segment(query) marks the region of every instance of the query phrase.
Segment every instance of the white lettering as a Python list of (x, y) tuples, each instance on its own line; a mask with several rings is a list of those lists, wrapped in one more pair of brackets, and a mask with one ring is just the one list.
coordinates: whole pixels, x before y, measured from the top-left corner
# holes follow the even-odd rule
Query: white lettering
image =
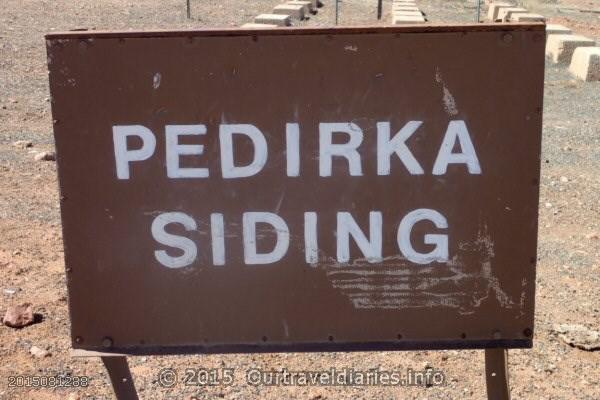
[[(362, 169), (360, 155), (357, 150), (363, 139), (363, 133), (359, 126), (352, 122), (348, 123), (319, 123), (319, 139), (320, 143), (319, 152), (319, 166), (320, 176), (327, 177), (332, 175), (332, 160), (333, 156), (337, 156), (347, 158), (349, 165), (349, 171), (351, 176), (362, 176)], [(348, 142), (344, 144), (333, 144), (333, 132), (340, 132), (347, 133), (350, 138)]]
[[(118, 179), (130, 179), (129, 163), (133, 161), (141, 161), (150, 158), (154, 153), (156, 145), (156, 139), (153, 133), (147, 128), (141, 125), (120, 125), (112, 127), (113, 135), (113, 141), (117, 175)], [(138, 136), (142, 141), (142, 147), (134, 150), (127, 149), (127, 138), (130, 136)]]
[(410, 237), (413, 227), (417, 222), (425, 220), (433, 222), (437, 229), (448, 229), (448, 224), (446, 218), (437, 211), (430, 209), (417, 209), (407, 214), (402, 220), (399, 226), (397, 236), (397, 240), (399, 248), (403, 255), (410, 261), (419, 264), (428, 264), (434, 262), (444, 262), (448, 261), (448, 235), (442, 234), (426, 234), (424, 237), (424, 243), (435, 245), (435, 247), (430, 253), (420, 253), (415, 250), (411, 243)]
[(152, 222), (151, 229), (152, 236), (158, 243), (181, 250), (183, 253), (181, 256), (175, 257), (168, 255), (165, 250), (156, 250), (154, 253), (157, 260), (164, 266), (168, 268), (181, 268), (189, 265), (193, 263), (197, 256), (197, 248), (195, 244), (191, 239), (181, 236), (168, 233), (165, 231), (165, 227), (172, 223), (182, 224), (187, 231), (197, 230), (197, 225), (193, 218), (181, 212), (170, 212), (158, 215)]
[(186, 135), (206, 135), (206, 125), (168, 125), (165, 127), (166, 139), (166, 158), (167, 176), (170, 178), (205, 178), (209, 176), (209, 172), (207, 168), (180, 168), (180, 155), (201, 155), (204, 151), (204, 145), (179, 144), (179, 136)]
[(306, 263), (313, 265), (313, 266), (317, 264), (318, 260), (318, 247), (317, 224), (317, 214), (314, 212), (304, 212), (304, 229), (305, 251), (305, 257)]
[(300, 172), (300, 137), (299, 124), (295, 123), (286, 123), (286, 148), (287, 170), (287, 176), (294, 177), (298, 177)]
[(424, 174), (424, 171), (407, 146), (406, 142), (411, 136), (421, 125), (423, 121), (410, 121), (390, 140), (390, 122), (377, 122), (377, 129), (378, 136), (377, 147), (377, 171), (378, 175), (390, 175), (391, 169), (390, 156), (395, 153), (400, 159), (411, 174), (416, 175)]
[(375, 263), (382, 260), (382, 212), (369, 212), (370, 236), (368, 240), (349, 212), (337, 212), (337, 258), (338, 262), (348, 262), (350, 259), (350, 251), (349, 240), (351, 235), (368, 262)]
[[(445, 135), (432, 171), (432, 175), (442, 175), (446, 173), (448, 164), (466, 164), (470, 174), (481, 174), (481, 168), (465, 122), (461, 120), (450, 121)], [(456, 143), (457, 138), (461, 149), (461, 153), (451, 153)]]
[(213, 264), (217, 266), (221, 266), (225, 265), (225, 244), (224, 237), (225, 239), (224, 228), (224, 219), (223, 214), (219, 213), (214, 213), (210, 215), (211, 223), (211, 238), (212, 248)]
[[(265, 138), (261, 131), (253, 125), (247, 124), (222, 124), (219, 132), (220, 142), (221, 165), (223, 178), (229, 179), (247, 177), (255, 175), (260, 172), (266, 163), (268, 155), (268, 150)], [(234, 160), (233, 135), (244, 135), (252, 140), (254, 147), (254, 157), (252, 162), (245, 166), (235, 166)]]
[[(276, 262), (283, 258), (288, 250), (290, 238), (288, 226), (282, 218), (275, 214), (267, 212), (247, 212), (243, 214), (243, 232), (244, 254), (245, 263), (249, 265), (260, 264), (268, 264)], [(257, 254), (257, 244), (256, 227), (257, 223), (261, 223), (270, 224), (274, 229), (276, 233), (276, 243), (274, 249), (269, 253)]]

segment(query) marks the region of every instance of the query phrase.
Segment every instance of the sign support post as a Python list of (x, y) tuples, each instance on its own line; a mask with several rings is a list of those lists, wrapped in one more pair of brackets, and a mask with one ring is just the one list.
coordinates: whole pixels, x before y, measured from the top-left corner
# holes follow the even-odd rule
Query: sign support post
[(118, 400), (138, 400), (138, 397), (127, 361), (126, 356), (102, 356), (101, 359), (108, 373), (115, 395)]
[(126, 354), (121, 354), (98, 352), (75, 349), (71, 351), (71, 356), (75, 358), (85, 358), (100, 357), (100, 358), (109, 376), (113, 391), (117, 400), (139, 400), (131, 373), (128, 364)]
[(508, 369), (508, 350), (504, 348), (493, 348), (491, 349), (485, 349), (485, 368), (486, 380), (487, 396), (488, 400), (510, 400), (510, 391), (508, 379), (509, 374)]

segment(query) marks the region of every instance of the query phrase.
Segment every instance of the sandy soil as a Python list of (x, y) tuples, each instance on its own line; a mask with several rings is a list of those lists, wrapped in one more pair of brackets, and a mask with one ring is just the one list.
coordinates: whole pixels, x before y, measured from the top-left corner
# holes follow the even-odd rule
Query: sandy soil
[[(0, 239), (0, 313), (13, 303), (32, 302), (44, 321), (20, 330), (0, 326), (0, 399), (107, 399), (113, 397), (104, 369), (98, 359), (74, 359), (69, 356), (70, 340), (55, 162), (34, 162), (34, 153), (53, 149), (45, 50), (43, 35), (48, 32), (78, 28), (112, 29), (191, 28), (239, 25), (272, 8), (277, 0), (215, 1), (192, 0), (193, 20), (186, 20), (183, 0), (101, 0), (76, 2), (69, 0), (3, 0), (0, 15)], [(535, 344), (532, 350), (510, 350), (511, 389), (515, 399), (600, 399), (600, 353), (576, 349), (561, 341), (553, 331), (554, 324), (574, 323), (600, 330), (600, 241), (594, 233), (600, 233), (600, 84), (574, 82), (564, 68), (547, 65), (540, 209), (540, 225)], [(167, 357), (134, 357), (129, 360), (142, 398), (186, 398), (195, 394), (200, 398), (299, 398), (303, 399), (352, 398), (479, 399), (485, 396), (483, 351), (279, 354)], [(256, 388), (241, 383), (231, 386), (165, 389), (158, 385), (156, 377), (160, 368), (236, 368), (236, 382), (243, 382), (245, 368), (258, 367), (318, 370), (334, 367), (377, 368), (388, 370), (422, 369), (426, 364), (446, 372), (447, 384), (442, 387), (383, 388), (379, 387), (290, 387)], [(561, 3), (537, 2), (534, 10), (599, 40), (600, 14), (558, 11), (558, 7), (600, 8), (599, 1), (565, 0)], [(91, 385), (83, 390), (8, 388), (8, 376), (21, 375), (91, 376)], [(460, 0), (418, 0), (432, 22), (472, 22), (474, 3)], [(374, 23), (376, 0), (343, 0), (340, 20), (343, 25)], [(325, 6), (304, 25), (330, 25), (334, 22), (333, 0), (324, 0)], [(37, 359), (29, 353), (32, 345), (49, 350), (51, 356)], [(31, 141), (34, 147), (23, 149), (12, 145), (17, 140)], [(390, 1), (386, 0), (383, 23), (389, 21)]]

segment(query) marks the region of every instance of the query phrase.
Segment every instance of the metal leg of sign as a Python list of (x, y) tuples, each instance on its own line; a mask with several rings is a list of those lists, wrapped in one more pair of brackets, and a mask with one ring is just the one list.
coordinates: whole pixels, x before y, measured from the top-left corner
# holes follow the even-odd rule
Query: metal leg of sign
[(109, 375), (115, 395), (118, 400), (138, 400), (138, 398), (131, 373), (127, 361), (126, 357), (122, 356), (113, 357), (109, 356), (107, 357), (101, 357), (103, 363)]
[(503, 348), (494, 348), (492, 349), (485, 349), (485, 366), (486, 378), (487, 396), (488, 400), (510, 400), (510, 391), (508, 379), (508, 350)]
[(117, 400), (138, 400), (138, 396), (135, 388), (134, 383), (127, 361), (126, 355), (122, 354), (91, 351), (76, 349), (71, 350), (71, 356), (77, 358), (95, 358), (100, 357), (107, 371)]

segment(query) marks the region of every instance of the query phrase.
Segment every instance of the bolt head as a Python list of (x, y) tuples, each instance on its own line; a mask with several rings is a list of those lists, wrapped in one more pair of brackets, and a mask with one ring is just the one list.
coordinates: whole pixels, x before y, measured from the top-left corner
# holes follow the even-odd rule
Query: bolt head
[(105, 337), (102, 341), (102, 346), (106, 348), (108, 348), (112, 347), (113, 343), (113, 342), (112, 338), (108, 337)]

